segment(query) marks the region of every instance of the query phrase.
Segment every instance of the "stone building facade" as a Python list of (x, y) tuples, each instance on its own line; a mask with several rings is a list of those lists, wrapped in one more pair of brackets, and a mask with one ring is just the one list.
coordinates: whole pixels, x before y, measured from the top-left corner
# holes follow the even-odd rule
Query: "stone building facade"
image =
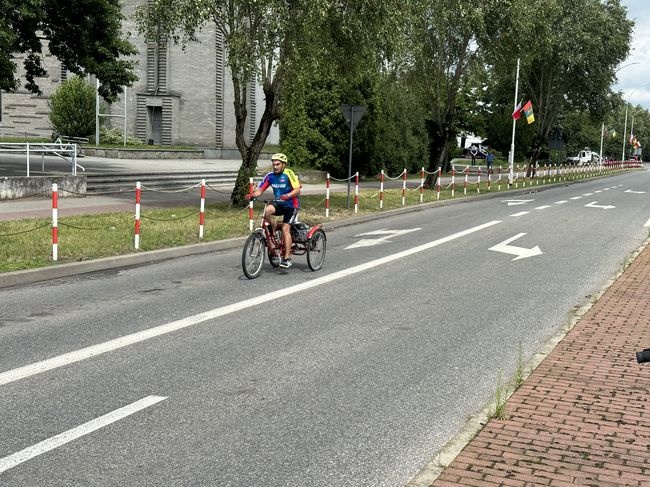
[[(170, 42), (148, 42), (137, 34), (137, 29), (132, 19), (136, 7), (143, 0), (125, 0), (122, 7), (125, 15), (124, 30), (138, 50), (136, 73), (138, 80), (119, 100), (106, 108), (105, 124), (122, 130), (126, 103), (126, 126), (128, 135), (138, 137), (143, 143), (158, 145), (185, 145), (216, 149), (215, 157), (239, 157), (235, 142), (235, 120), (233, 102), (233, 89), (222, 39), (215, 26), (207, 26), (200, 34), (198, 42), (192, 43), (184, 50)], [(48, 98), (66, 77), (67, 73), (56, 58), (46, 54), (45, 61), (48, 77), (38, 81), (44, 96), (35, 96), (23, 90), (16, 93), (2, 93), (0, 129), (0, 136), (28, 134), (49, 137), (52, 131), (48, 119)], [(249, 89), (247, 139), (251, 140), (258, 126), (264, 104), (263, 92), (257, 82), (251, 81)], [(278, 144), (279, 130), (274, 126), (266, 143)], [(16, 57), (17, 65), (21, 66), (23, 59)]]

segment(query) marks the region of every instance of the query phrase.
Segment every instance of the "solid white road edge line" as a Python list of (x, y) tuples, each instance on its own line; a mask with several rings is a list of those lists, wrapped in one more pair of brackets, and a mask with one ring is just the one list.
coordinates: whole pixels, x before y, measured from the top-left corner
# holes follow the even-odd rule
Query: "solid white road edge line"
[(83, 424), (38, 443), (32, 446), (0, 459), (0, 474), (10, 469), (33, 458), (95, 431), (166, 399), (166, 397), (156, 396), (147, 396), (147, 397)]
[(70, 352), (8, 371), (0, 373), (0, 386), (54, 369), (153, 338), (261, 304), (334, 281), (435, 247), (448, 242), (479, 231), (500, 223), (496, 220), (441, 238), (437, 240), (339, 271), (302, 283), (195, 315), (179, 320)]

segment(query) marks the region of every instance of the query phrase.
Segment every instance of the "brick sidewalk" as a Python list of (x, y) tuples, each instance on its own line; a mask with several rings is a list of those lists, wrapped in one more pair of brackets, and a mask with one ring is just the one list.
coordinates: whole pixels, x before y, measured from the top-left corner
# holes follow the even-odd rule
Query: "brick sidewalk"
[(636, 362), (635, 352), (650, 347), (650, 246), (647, 246), (627, 269), (544, 360), (507, 402), (505, 420), (491, 419), (433, 483), (433, 487), (456, 486), (548, 486), (650, 486), (650, 363), (640, 364)]

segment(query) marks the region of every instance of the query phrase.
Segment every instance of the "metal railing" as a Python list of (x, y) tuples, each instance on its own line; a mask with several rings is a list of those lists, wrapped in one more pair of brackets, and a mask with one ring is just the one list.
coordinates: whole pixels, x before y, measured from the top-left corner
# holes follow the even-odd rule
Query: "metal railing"
[(70, 161), (72, 175), (77, 175), (77, 167), (84, 171), (84, 167), (77, 163), (77, 156), (79, 148), (78, 144), (74, 142), (62, 142), (57, 138), (57, 142), (45, 143), (12, 143), (6, 142), (0, 143), (0, 153), (26, 153), (26, 176), (30, 178), (31, 162), (32, 155), (41, 155), (41, 170), (45, 173), (45, 155), (56, 156)]

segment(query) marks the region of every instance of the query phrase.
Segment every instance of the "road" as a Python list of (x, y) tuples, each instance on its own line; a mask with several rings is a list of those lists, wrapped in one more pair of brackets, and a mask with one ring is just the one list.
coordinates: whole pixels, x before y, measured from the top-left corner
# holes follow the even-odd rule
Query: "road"
[(197, 256), (0, 291), (2, 303), (0, 373), (0, 484), (4, 486), (133, 485), (404, 486), (491, 398), (499, 379), (512, 376), (520, 347), (526, 358), (539, 351), (568, 321), (572, 311), (605, 286), (648, 235), (650, 220), (650, 173), (643, 171), (518, 195), (466, 202), (345, 227), (329, 232), (327, 263), (322, 271), (312, 274), (300, 256), (290, 271), (267, 269), (253, 282), (242, 277), (239, 251)]

